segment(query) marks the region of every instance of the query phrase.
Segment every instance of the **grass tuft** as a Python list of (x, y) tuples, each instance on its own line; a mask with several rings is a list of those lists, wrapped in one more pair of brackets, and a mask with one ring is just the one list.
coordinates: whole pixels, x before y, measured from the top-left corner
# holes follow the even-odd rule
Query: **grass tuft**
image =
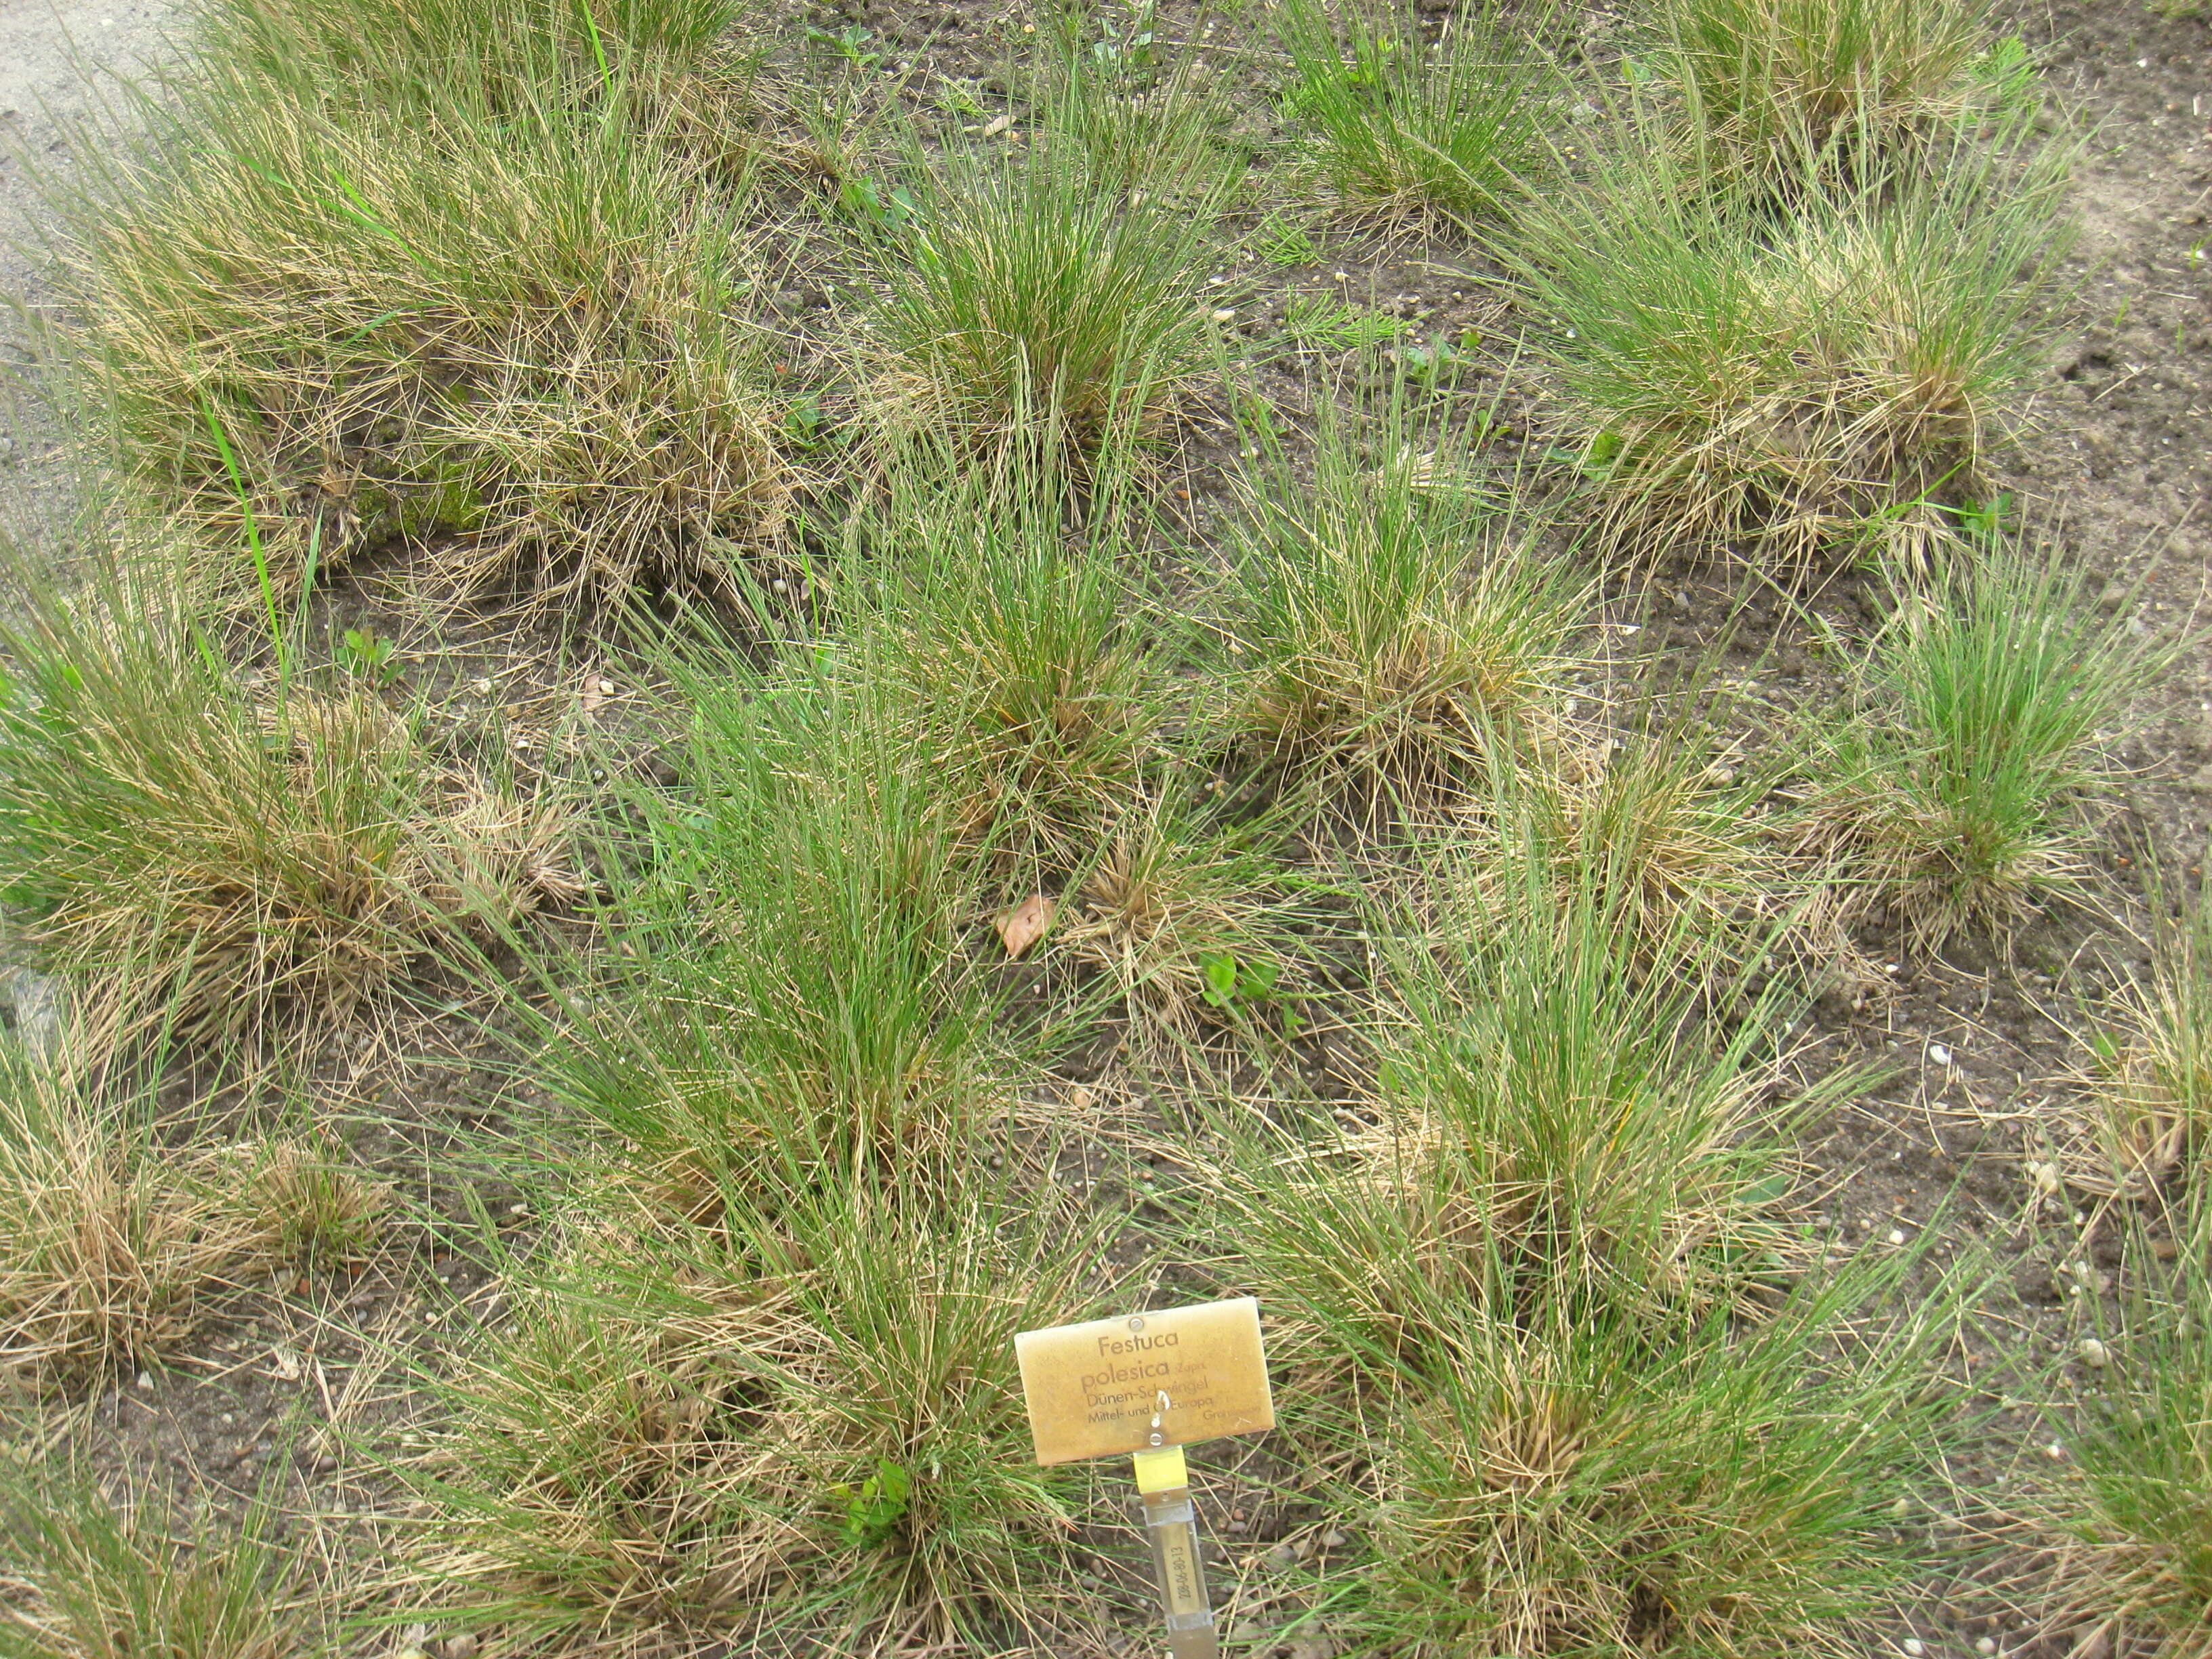
[(894, 431), (952, 432), (975, 443), (1052, 438), (1085, 451), (1121, 446), (1152, 429), (1182, 392), (1205, 356), (1211, 301), (1201, 296), (1199, 277), (1209, 258), (1218, 191), (1137, 190), (1093, 156), (1097, 134), (1044, 131), (1012, 151), (960, 147), (914, 165), (912, 213), (878, 238), (877, 271), (882, 300), (869, 325), (877, 362), (868, 393), (880, 420)]
[(2212, 1302), (2201, 1266), (2212, 1245), (2212, 1206), (2201, 1180), (2166, 1212), (2175, 1265), (2159, 1265), (2147, 1229), (2138, 1226), (2132, 1243), (2139, 1263), (2124, 1309), (2124, 1329), (2107, 1333), (2110, 1359), (2085, 1432), (2073, 1445), (2083, 1481), (2049, 1498), (2043, 1520), (2063, 1543), (2057, 1552), (2060, 1616), (2156, 1659), (2197, 1659), (2208, 1650), (2206, 1610), (2212, 1603), (2212, 1521), (2203, 1495), (2212, 1486)]
[(1986, 82), (1974, 73), (1989, 42), (1988, 9), (1982, 0), (1669, 0), (1661, 11), (1662, 70), (1680, 88), (1692, 118), (1719, 146), (1757, 167), (1788, 168), (1799, 159), (1843, 143), (1882, 152), (1903, 139), (1960, 119), (1983, 100)]
[(195, 1659), (277, 1659), (320, 1646), (321, 1607), (296, 1554), (272, 1536), (270, 1510), (257, 1501), (234, 1532), (222, 1532), (204, 1512), (187, 1536), (179, 1537), (169, 1517), (170, 1495), (149, 1489), (113, 1504), (90, 1483), (42, 1471), (0, 1468), (0, 1655), (10, 1659), (137, 1659), (150, 1653)]
[(384, 1194), (324, 1152), (295, 1141), (167, 1145), (158, 1137), (149, 1100), (110, 1097), (7, 1058), (0, 1076), (0, 1375), (39, 1380), (97, 1370), (168, 1348), (190, 1334), (210, 1295), (317, 1250), (349, 1252), (370, 1236)]
[(1859, 908), (1886, 906), (1930, 946), (1973, 922), (2005, 920), (2040, 891), (2063, 891), (2079, 882), (2086, 830), (2081, 809), (2114, 775), (2098, 753), (2125, 721), (2131, 696), (2169, 659), (2175, 647), (2132, 631), (2125, 617), (2102, 614), (2079, 568), (2069, 568), (2055, 550), (1956, 547), (1928, 580), (1901, 585), (1896, 610), (1865, 665), (1859, 715), (1838, 729), (1814, 732), (1814, 830), (1849, 857), (1848, 878), (1859, 886)]
[(1245, 514), (1232, 533), (1235, 561), (1224, 602), (1233, 719), (1288, 759), (1404, 782), (1480, 757), (1488, 742), (1534, 722), (1577, 659), (1571, 643), (1589, 604), (1589, 587), (1568, 567), (1541, 554), (1478, 480), (1462, 438), (1388, 411), (1367, 431), (1324, 402), (1309, 471), (1278, 457), (1247, 476)]
[(455, 932), (488, 919), (513, 921), (544, 897), (574, 889), (545, 836), (517, 844), (506, 813), (484, 813), (480, 787), (451, 787), (424, 749), (412, 721), (358, 688), (330, 695), (283, 685), (263, 702), (172, 605), (150, 604), (128, 582), (70, 608), (44, 602), (1, 635), (13, 671), (0, 711), (0, 758), (11, 786), (0, 807), (0, 890), (26, 913), (22, 935), (46, 958), (88, 988), (93, 1022), (109, 1037), (140, 1036), (155, 1025), (181, 1035), (304, 1034), (312, 1020), (344, 1012)]
[(1546, 21), (1485, 4), (1453, 13), (1433, 38), (1420, 12), (1409, 5), (1362, 3), (1333, 11), (1313, 0), (1289, 0), (1275, 12), (1276, 32), (1290, 64), (1285, 112), (1309, 132), (1321, 174), (1346, 205), (1360, 209), (1437, 213), (1468, 227), (1498, 217), (1546, 169), (1545, 126), (1555, 86), (1537, 41)]
[(828, 1175), (780, 1200), (772, 1217), (733, 1210), (712, 1233), (689, 1228), (597, 1249), (528, 1287), (515, 1319), (453, 1392), (453, 1474), (424, 1484), (441, 1508), (441, 1565), (518, 1625), (588, 1636), (619, 1629), (633, 1638), (682, 1630), (771, 1645), (800, 1630), (855, 1650), (892, 1633), (981, 1645), (1042, 1638), (1077, 1595), (1066, 1553), (1072, 1479), (1031, 1465), (1010, 1333), (1081, 1316), (1096, 1225), (1025, 1196), (973, 1192), (902, 1197)]
[(1549, 199), (1523, 221), (1528, 241), (1517, 263), (1528, 298), (1553, 323), (1536, 343), (1559, 378), (1559, 434), (1592, 494), (1609, 545), (1655, 555), (1705, 550), (1788, 569), (1821, 555), (1863, 553), (1870, 544), (1924, 544), (1941, 520), (1932, 501), (1974, 498), (1984, 459), (2034, 373), (2052, 310), (2055, 264), (2069, 238), (2057, 206), (2064, 156), (2032, 149), (2024, 125), (1993, 143), (1956, 137), (1933, 172), (1887, 175), (1841, 198), (1813, 184), (1783, 224), (1759, 198), (1708, 187), (1701, 161), (1674, 151), (1643, 121), (1629, 120), (1593, 180)]
[(1369, 1514), (1364, 1569), (1331, 1620), (1377, 1650), (1424, 1656), (1763, 1651), (1831, 1639), (1899, 1580), (1904, 1565), (1882, 1543), (1899, 1468), (1931, 1413), (1902, 1404), (1904, 1385), (1942, 1338), (1941, 1312), (1886, 1336), (1839, 1339), (1896, 1286), (1898, 1268), (1851, 1269), (1826, 1286), (1805, 1277), (1811, 1253), (1789, 1219), (1785, 1128), (1794, 1109), (1778, 1103), (1787, 1011), (1770, 994), (1729, 1030), (1705, 1024), (1698, 988), (1711, 974), (1694, 932), (1678, 927), (1652, 972), (1595, 855), (1560, 904), (1553, 861), (1534, 846), (1520, 862), (1523, 902), (1400, 921), (1376, 1098), (1328, 1127), (1237, 1132), (1244, 1148), (1227, 1188), (1228, 1273), (1266, 1290), (1276, 1316), (1304, 1328), (1306, 1369), (1286, 1392), (1322, 1468), (1351, 1467), (1338, 1502)]
[(104, 166), (65, 205), (76, 354), (124, 465), (223, 563), (253, 540), (285, 589), (371, 550), (401, 544), (416, 556), (415, 581), (429, 598), (522, 590), (547, 609), (620, 602), (640, 586), (724, 589), (727, 546), (774, 539), (790, 491), (760, 331), (743, 316), (741, 264), (722, 198), (622, 119), (538, 108), (501, 118), (452, 101), (432, 112), (350, 109), (277, 95), (257, 76), (215, 65), (169, 88), (176, 110), (152, 112), (156, 142)]

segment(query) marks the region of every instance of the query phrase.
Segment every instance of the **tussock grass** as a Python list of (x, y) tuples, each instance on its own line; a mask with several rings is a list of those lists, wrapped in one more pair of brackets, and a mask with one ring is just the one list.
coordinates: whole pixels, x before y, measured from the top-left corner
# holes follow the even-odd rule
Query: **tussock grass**
[[(610, 94), (634, 100), (669, 120), (688, 153), (702, 143), (726, 146), (738, 136), (753, 79), (752, 55), (738, 31), (749, 16), (745, 0), (210, 0), (195, 13), (199, 52), (304, 100), (436, 109), (458, 98), (490, 112), (511, 114), (547, 107), (601, 107)], [(709, 137), (713, 125), (740, 129)]]
[(1310, 469), (1295, 469), (1279, 453), (1247, 474), (1243, 518), (1232, 532), (1235, 564), (1222, 601), (1233, 720), (1285, 757), (1305, 765), (1407, 782), (1479, 759), (1490, 742), (1527, 736), (1579, 659), (1573, 644), (1591, 598), (1588, 580), (1534, 547), (1530, 534), (1478, 480), (1463, 437), (1392, 406), (1365, 423), (1323, 401)]
[[(1372, 1120), (1333, 1141), (1286, 1144), (1287, 1176), (1252, 1178), (1237, 1201), (1255, 1281), (1285, 1285), (1328, 1315), (1360, 1363), (1426, 1374), (1449, 1370), (1471, 1332), (1454, 1310), (1521, 1296), (1635, 1310), (1734, 1302), (1788, 1263), (1777, 1206), (1790, 1190), (1781, 1135), (1793, 1113), (1778, 1105), (1785, 1013), (1774, 991), (1755, 1000), (1730, 1031), (1703, 1027), (1701, 987), (1719, 974), (1715, 951), (1680, 915), (1656, 946), (1666, 969), (1653, 972), (1632, 918), (1633, 895), (1607, 879), (1601, 852), (1588, 856), (1564, 894), (1550, 848), (1530, 844), (1504, 879), (1521, 890), (1486, 903), (1459, 898), (1495, 878), (1440, 874), (1450, 896), (1436, 917), (1395, 926), (1394, 1026), (1382, 1033)], [(1334, 1241), (1327, 1253), (1307, 1248), (1316, 1236)]]
[[(1297, 925), (1315, 914), (1310, 894), (1294, 890), (1279, 859), (1282, 828), (1262, 820), (1236, 821), (1208, 803), (1188, 782), (1171, 781), (1133, 805), (1102, 836), (1096, 856), (1072, 885), (1058, 928), (1061, 942), (1075, 957), (1102, 967), (1128, 1012), (1170, 1032), (1189, 1035), (1207, 1016), (1260, 1015), (1296, 994), (1304, 951)], [(1238, 982), (1247, 987), (1245, 1002), (1236, 1000)]]
[(1432, 37), (1418, 9), (1387, 0), (1330, 10), (1314, 0), (1289, 0), (1274, 13), (1277, 35), (1290, 63), (1285, 112), (1309, 134), (1318, 170), (1346, 205), (1358, 209), (1437, 213), (1472, 228), (1519, 201), (1551, 160), (1544, 135), (1558, 87), (1540, 42), (1548, 13), (1540, 7), (1508, 15), (1501, 6), (1485, 4), (1452, 14)]
[(2092, 1034), (2096, 1060), (2087, 1080), (2098, 1117), (2095, 1152), (2068, 1171), (2069, 1184), (2136, 1200), (2149, 1200), (2176, 1177), (2198, 1181), (2212, 1125), (2212, 918), (2200, 895), (2185, 902), (2179, 916), (2166, 921), (2154, 937), (2155, 951), (2148, 982), (2130, 982), (2123, 990), (2112, 1025)]
[(1919, 1365), (1943, 1337), (1941, 1318), (1894, 1330), (1837, 1360), (1832, 1345), (1860, 1304), (1884, 1287), (1863, 1277), (1836, 1292), (1796, 1292), (1765, 1322), (1734, 1330), (1719, 1319), (1648, 1329), (1613, 1316), (1553, 1317), (1521, 1330), (1501, 1310), (1473, 1315), (1463, 1368), (1400, 1393), (1383, 1407), (1375, 1469), (1373, 1601), (1355, 1616), (1392, 1650), (1420, 1656), (1691, 1655), (1780, 1650), (1836, 1643), (1906, 1579), (1916, 1564), (1890, 1540), (1887, 1508), (1906, 1488), (1902, 1469), (1936, 1415), (1915, 1392)]
[(0, 1463), (0, 1653), (10, 1659), (135, 1659), (149, 1653), (198, 1659), (275, 1659), (319, 1649), (325, 1611), (300, 1555), (270, 1536), (270, 1510), (257, 1502), (235, 1531), (225, 1532), (204, 1513), (184, 1537), (171, 1519), (171, 1495), (155, 1489), (136, 1491), (113, 1504), (86, 1478)]
[(1722, 552), (1785, 570), (1816, 556), (1925, 542), (1941, 523), (1930, 499), (1972, 500), (1982, 462), (2033, 374), (2053, 306), (2056, 264), (2070, 234), (2058, 211), (2064, 155), (2034, 149), (2021, 122), (1992, 141), (1954, 136), (1931, 171), (1901, 170), (1839, 195), (1813, 180), (1781, 223), (1754, 194), (1708, 187), (1705, 161), (1669, 147), (1645, 120), (1630, 119), (1613, 141), (1615, 153), (1589, 182), (1556, 195), (1527, 215), (1519, 268), (1528, 299), (1552, 323), (1535, 343), (1559, 378), (1559, 436), (1578, 457), (1607, 542), (1618, 550)]
[(1663, 72), (1677, 84), (1693, 121), (1722, 148), (1757, 167), (1790, 168), (1803, 157), (1842, 144), (1880, 151), (1966, 115), (1985, 99), (1985, 82), (1973, 73), (1990, 41), (1988, 8), (1979, 0), (1670, 0), (1659, 9)]
[(857, 1651), (894, 1634), (989, 1648), (1045, 1638), (1078, 1595), (1065, 1551), (1073, 1480), (1031, 1465), (1010, 1333), (1084, 1316), (1097, 1227), (1048, 1197), (970, 1186), (927, 1200), (825, 1175), (763, 1211), (732, 1211), (714, 1231), (677, 1228), (651, 1240), (607, 1240), (528, 1290), (511, 1325), (454, 1390), (453, 1474), (425, 1485), (441, 1507), (441, 1566), (521, 1626), (641, 1640), (683, 1630), (778, 1650), (803, 1640)]
[(927, 764), (957, 838), (999, 862), (1071, 867), (1162, 766), (1173, 700), (1166, 667), (1177, 641), (1145, 588), (1140, 553), (1119, 510), (1095, 501), (1087, 521), (1069, 533), (1053, 483), (1024, 475), (1010, 479), (894, 492), (910, 496), (862, 530), (837, 585), (846, 597), (846, 621), (871, 672), (895, 683), (879, 694), (902, 712), (899, 740)]
[(1121, 447), (1156, 428), (1203, 363), (1213, 299), (1201, 290), (1220, 191), (1132, 189), (1130, 173), (1160, 140), (1137, 137), (1135, 161), (1077, 118), (1101, 107), (1079, 79), (1065, 131), (1048, 128), (1013, 150), (963, 147), (911, 162), (913, 211), (878, 235), (876, 275), (881, 291), (866, 342), (875, 358), (866, 393), (878, 419), (892, 432), (952, 432), (975, 444), (1061, 441), (1085, 452)]
[(1886, 905), (1926, 945), (1978, 921), (2002, 921), (2041, 891), (2063, 890), (2077, 883), (2086, 831), (2082, 809), (2114, 774), (2099, 752), (2125, 722), (2130, 697), (2171, 658), (2174, 644), (2132, 632), (2126, 617), (2101, 613), (2081, 572), (2056, 550), (1955, 548), (1927, 580), (1900, 584), (1895, 611), (1865, 664), (1858, 715), (1846, 725), (1814, 729), (1813, 833), (1846, 856), (1861, 905)]
[(611, 915), (617, 933), (611, 982), (549, 1061), (561, 1091), (624, 1138), (635, 1164), (677, 1208), (720, 1207), (726, 1182), (744, 1186), (769, 1169), (822, 1166), (882, 1170), (941, 1158), (1001, 1100), (985, 995), (959, 947), (974, 880), (937, 777), (906, 739), (908, 711), (864, 639), (794, 646), (762, 670), (713, 645), (671, 647), (660, 667), (691, 713), (672, 787), (632, 790), (636, 832), (611, 850), (619, 862)]
[(115, 1098), (30, 1066), (16, 1057), (0, 1057), (0, 1378), (38, 1382), (94, 1370), (171, 1346), (189, 1334), (211, 1295), (317, 1250), (348, 1252), (371, 1236), (384, 1194), (323, 1149), (299, 1139), (168, 1144), (157, 1136), (152, 1102), (138, 1097)]
[(1874, 1604), (1901, 1571), (1880, 1541), (1897, 1470), (1931, 1413), (1906, 1401), (1905, 1382), (1941, 1335), (1942, 1315), (1860, 1345), (1850, 1322), (1896, 1285), (1896, 1269), (1852, 1269), (1829, 1286), (1814, 1283), (1788, 1209), (1787, 1123), (1844, 1083), (1788, 1103), (1782, 1085), (1788, 1010), (1770, 993), (1731, 1028), (1714, 1030), (1701, 1017), (1711, 947), (1678, 921), (1657, 972), (1645, 963), (1622, 894), (1593, 853), (1562, 904), (1554, 862), (1533, 845), (1521, 860), (1522, 902), (1398, 921), (1394, 990), (1372, 1103), (1327, 1129), (1245, 1130), (1224, 1218), (1229, 1271), (1304, 1331), (1295, 1397), (1322, 1463), (1347, 1458), (1343, 1503), (1365, 1508), (1371, 1564), (1338, 1620), (1385, 1650), (1437, 1656), (1754, 1651), (1821, 1639)]
[(2041, 1519), (2057, 1538), (2062, 1616), (2157, 1659), (2199, 1659), (2212, 1648), (2204, 1613), (2212, 1602), (2212, 1521), (2203, 1496), (2212, 1485), (2212, 1300), (2201, 1267), (2212, 1244), (2212, 1203), (2201, 1181), (2172, 1204), (2167, 1214), (2178, 1257), (2172, 1266), (2159, 1265), (2141, 1228), (2133, 1242), (2137, 1262), (2124, 1329), (2110, 1334), (2104, 1388), (2091, 1409), (2089, 1431), (2073, 1445), (2083, 1482), (2052, 1497)]
[[(1639, 946), (1680, 955), (1682, 938), (1696, 939), (1715, 969), (1747, 961), (1784, 945), (1775, 929), (1791, 935), (1817, 921), (1803, 880), (1789, 867), (1795, 830), (1769, 807), (1776, 767), (1743, 755), (1723, 733), (1732, 715), (1726, 703), (1692, 686), (1618, 712), (1619, 723), (1568, 729), (1558, 741), (1514, 764), (1497, 766), (1465, 813), (1472, 856), (1467, 867), (1486, 904), (1515, 905), (1533, 899), (1572, 908), (1587, 884), (1597, 883)], [(1533, 857), (1554, 872), (1548, 894), (1528, 882), (1523, 865)]]
[(64, 203), (66, 283), (81, 325), (73, 346), (121, 462), (244, 583), (237, 550), (260, 545), (280, 586), (394, 541), (415, 551), (418, 586), (433, 597), (519, 589), (563, 611), (624, 598), (640, 586), (725, 589), (728, 548), (777, 536), (792, 477), (776, 448), (762, 334), (744, 318), (742, 266), (724, 198), (622, 117), (537, 107), (495, 118), (457, 96), (433, 110), (355, 108), (281, 94), (257, 73), (215, 65), (169, 89), (175, 109), (149, 107), (153, 143), (101, 164)]
[(0, 763), (10, 786), (0, 801), (0, 890), (23, 911), (25, 940), (89, 992), (90, 1018), (107, 1040), (151, 1030), (214, 1036), (297, 1036), (390, 982), (445, 938), (528, 914), (539, 898), (574, 890), (560, 863), (558, 817), (506, 805), (483, 782), (447, 776), (426, 750), (411, 720), (359, 689), (329, 693), (282, 684), (264, 701), (217, 657), (207, 638), (143, 577), (95, 586), (75, 608), (43, 601), (0, 635), (12, 670), (0, 714)]

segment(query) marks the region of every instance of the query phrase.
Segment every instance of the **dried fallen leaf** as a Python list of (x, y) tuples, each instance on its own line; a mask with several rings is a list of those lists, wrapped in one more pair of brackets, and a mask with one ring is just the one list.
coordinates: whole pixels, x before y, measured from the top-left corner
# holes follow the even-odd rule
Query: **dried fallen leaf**
[(606, 694), (602, 688), (607, 684), (595, 673), (586, 675), (583, 681), (579, 699), (580, 710), (586, 717), (594, 714), (605, 702)]
[(1048, 930), (1056, 910), (1055, 902), (1043, 894), (1036, 894), (995, 918), (994, 924), (1010, 957), (1018, 958)]
[(1011, 112), (1003, 112), (994, 118), (983, 127), (981, 136), (988, 137), (994, 137), (1006, 131), (1012, 125)]
[(274, 1374), (278, 1379), (288, 1382), (299, 1381), (303, 1374), (301, 1359), (296, 1352), (283, 1346), (275, 1346), (270, 1349), (269, 1358), (274, 1370)]

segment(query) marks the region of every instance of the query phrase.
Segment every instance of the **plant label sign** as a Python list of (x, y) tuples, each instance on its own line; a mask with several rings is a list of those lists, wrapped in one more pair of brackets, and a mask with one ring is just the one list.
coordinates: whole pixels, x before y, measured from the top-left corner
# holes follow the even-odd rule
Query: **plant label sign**
[(1037, 1463), (1044, 1465), (1141, 1452), (1271, 1429), (1275, 1423), (1255, 1298), (1247, 1297), (1165, 1310), (1019, 1334), (1014, 1339)]

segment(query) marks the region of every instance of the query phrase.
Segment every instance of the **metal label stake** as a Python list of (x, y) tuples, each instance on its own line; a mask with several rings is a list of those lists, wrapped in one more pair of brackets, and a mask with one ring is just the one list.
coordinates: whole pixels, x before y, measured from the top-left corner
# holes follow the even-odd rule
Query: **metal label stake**
[(1218, 1659), (1219, 1650), (1213, 1615), (1205, 1584), (1196, 1521), (1183, 1449), (1179, 1446), (1134, 1453), (1133, 1462), (1164, 1617), (1170, 1650), (1175, 1659)]

